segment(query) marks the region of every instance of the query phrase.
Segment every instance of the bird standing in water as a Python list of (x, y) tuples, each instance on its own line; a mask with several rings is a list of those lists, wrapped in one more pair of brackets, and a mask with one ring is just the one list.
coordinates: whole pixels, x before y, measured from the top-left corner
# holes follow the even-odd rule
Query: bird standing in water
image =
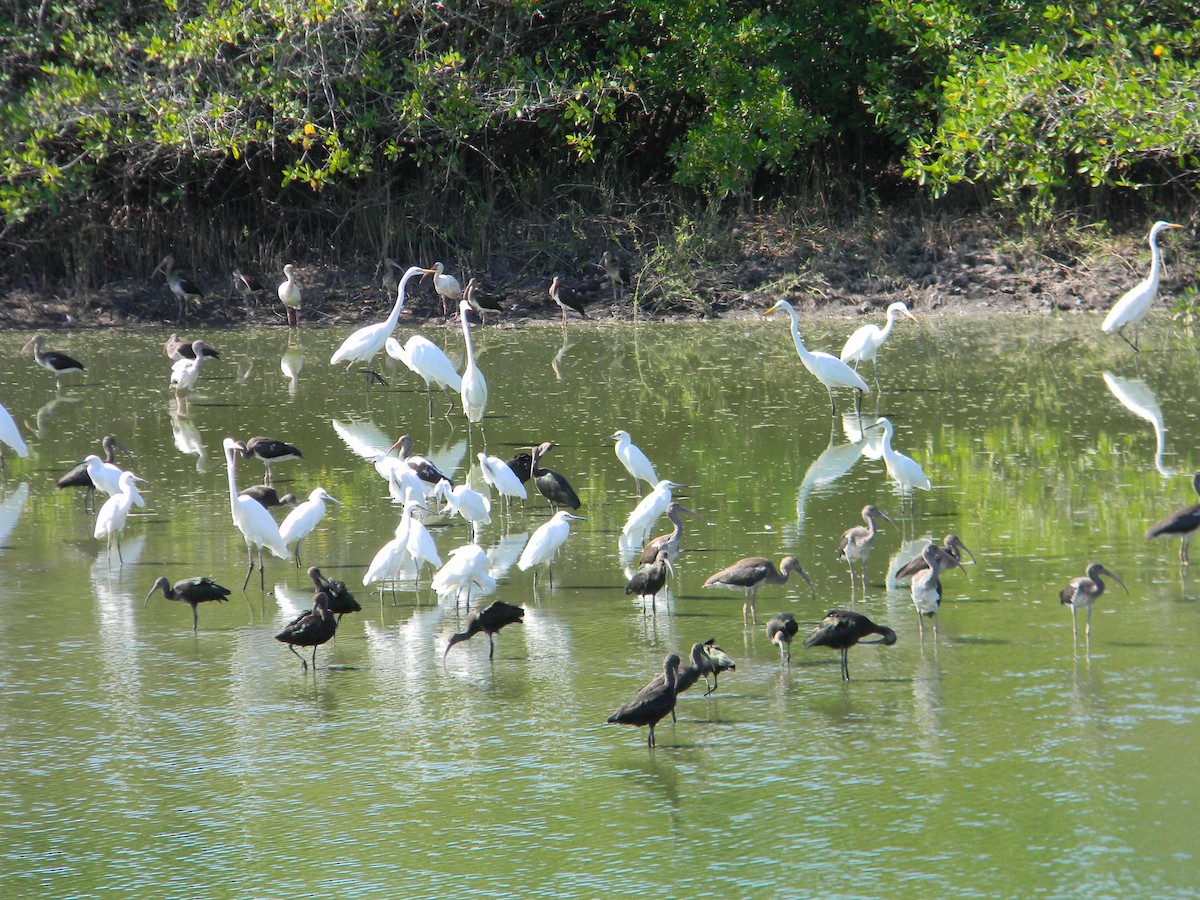
[(854, 589), (855, 577), (854, 563), (859, 562), (862, 585), (864, 596), (866, 592), (866, 567), (872, 545), (877, 535), (876, 519), (881, 518), (895, 526), (891, 519), (874, 505), (869, 504), (864, 506), (861, 514), (866, 526), (854, 526), (842, 534), (839, 544), (838, 558), (846, 561), (849, 567), (852, 580), (852, 594)]
[(799, 629), (798, 623), (792, 613), (785, 612), (774, 615), (768, 622), (766, 628), (766, 633), (770, 642), (778, 646), (780, 651), (781, 661), (790, 665), (790, 646)]
[(214, 601), (225, 601), (231, 592), (208, 577), (200, 576), (176, 582), (173, 586), (166, 577), (158, 578), (146, 596), (144, 607), (148, 605), (149, 600), (159, 589), (167, 600), (187, 603), (191, 608), (193, 615), (193, 631), (198, 631), (198, 615), (197, 608), (200, 603)]
[[(1147, 539), (1168, 535), (1177, 535), (1181, 538), (1180, 553), (1180, 561), (1186, 567), (1189, 563), (1188, 549), (1191, 539), (1200, 526), (1200, 504), (1195, 504), (1178, 510), (1151, 526), (1146, 533)], [(1200, 497), (1200, 471), (1193, 475), (1193, 489)]]
[(295, 277), (297, 270), (292, 264), (286, 264), (283, 269), (285, 281), (279, 284), (277, 291), (279, 299), (284, 306), (287, 323), (290, 327), (298, 327), (302, 300), (302, 294)]
[(484, 609), (473, 611), (468, 616), (465, 631), (450, 636), (442, 658), (447, 655), (450, 649), (456, 644), (469, 639), (476, 634), (482, 632), (487, 635), (489, 642), (489, 660), (494, 658), (494, 647), (493, 636), (508, 624), (521, 624), (525, 612), (523, 608), (497, 600)]
[(275, 636), (276, 640), (287, 644), (290, 650), (300, 659), (304, 671), (308, 670), (308, 663), (301, 654), (296, 652), (295, 646), (312, 647), (312, 663), (315, 671), (316, 665), (315, 659), (317, 648), (331, 639), (337, 631), (337, 620), (329, 608), (329, 595), (322, 590), (315, 594), (313, 609), (301, 614), (286, 625), (280, 633)]
[[(1161, 252), (1157, 244), (1158, 235), (1167, 229), (1178, 229), (1184, 226), (1158, 220), (1152, 226), (1148, 236), (1148, 242), (1151, 252), (1151, 269), (1146, 278), (1125, 293), (1110, 310), (1102, 324), (1102, 331), (1107, 334), (1115, 332), (1138, 353), (1138, 333), (1141, 321), (1147, 316), (1156, 298), (1163, 268)], [(1134, 340), (1130, 342), (1123, 330), (1130, 325), (1134, 325)]]
[(32, 349), (36, 363), (51, 372), (55, 376), (56, 389), (60, 388), (60, 380), (62, 375), (73, 372), (81, 372), (85, 369), (84, 365), (64, 352), (53, 350), (43, 350), (44, 337), (39, 334), (30, 339), (22, 348), (22, 352)]
[(841, 654), (841, 675), (844, 682), (850, 681), (848, 669), (848, 649), (874, 633), (880, 635), (880, 639), (868, 643), (881, 643), (889, 646), (896, 643), (897, 637), (892, 629), (872, 622), (867, 616), (851, 610), (836, 609), (828, 611), (823, 619), (804, 641), (803, 647), (824, 646), (839, 650)]
[(611, 724), (625, 724), (637, 727), (649, 726), (648, 745), (652, 749), (655, 745), (654, 727), (659, 721), (674, 710), (677, 695), (676, 688), (676, 678), (681, 658), (676, 654), (671, 654), (663, 661), (663, 683), (646, 687), (630, 702), (620, 707), (608, 717), (607, 722)]
[(743, 605), (743, 623), (747, 625), (747, 612), (752, 613), (753, 624), (757, 624), (756, 597), (759, 589), (766, 584), (786, 584), (791, 572), (796, 572), (808, 585), (815, 598), (815, 587), (795, 556), (787, 556), (782, 559), (778, 570), (770, 559), (759, 557), (744, 558), (708, 578), (704, 583), (703, 588), (721, 588), (743, 591), (746, 599)]
[(1072, 579), (1059, 593), (1060, 603), (1072, 610), (1073, 641), (1077, 641), (1077, 610), (1082, 607), (1086, 610), (1085, 638), (1089, 654), (1092, 606), (1105, 593), (1106, 585), (1100, 576), (1108, 576), (1118, 583), (1128, 594), (1128, 589), (1120, 578), (1100, 563), (1092, 563), (1087, 568), (1086, 575)]

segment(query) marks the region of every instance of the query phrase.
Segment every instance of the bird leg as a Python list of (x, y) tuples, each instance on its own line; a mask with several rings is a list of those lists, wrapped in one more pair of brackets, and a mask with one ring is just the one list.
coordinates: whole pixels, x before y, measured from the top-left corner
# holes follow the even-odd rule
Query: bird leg
[(196, 604), (192, 604), (193, 620), (193, 633), (197, 632), (198, 628), (198, 609)]
[(1192, 536), (1190, 533), (1184, 535), (1181, 540), (1180, 559), (1183, 565), (1189, 565), (1189, 544)]
[(848, 648), (844, 647), (841, 650), (841, 669), (842, 679), (845, 683), (850, 681), (848, 670)]
[(489, 661), (493, 660), (494, 652), (494, 644), (492, 636), (489, 632), (488, 634), (489, 646)]
[[(652, 723), (649, 727), (648, 743), (648, 747), (652, 749), (655, 747), (654, 725)], [(565, 318), (565, 312), (564, 315)]]
[(253, 560), (253, 551), (252, 546), (249, 541), (247, 541), (248, 561), (248, 567), (243, 586), (243, 592), (245, 592), (247, 586), (254, 567)]
[(258, 553), (260, 577), (260, 590), (265, 592), (265, 569), (263, 557), (263, 550), (260, 544), (258, 548)]
[(1135, 339), (1132, 343), (1124, 333), (1124, 326), (1120, 327), (1116, 333), (1133, 349), (1135, 353), (1139, 351), (1137, 344), (1137, 326), (1135, 326)]
[[(308, 663), (303, 656), (296, 651), (294, 645), (289, 645), (289, 649), (294, 653), (301, 662), (304, 671), (307, 671), (308, 667)], [(315, 659), (314, 662), (315, 665)]]
[(1073, 635), (1073, 643), (1077, 642), (1077, 610), (1073, 604), (1072, 607), (1072, 613)]
[(315, 672), (316, 668), (315, 658), (318, 647), (315, 644), (312, 651), (312, 667)]

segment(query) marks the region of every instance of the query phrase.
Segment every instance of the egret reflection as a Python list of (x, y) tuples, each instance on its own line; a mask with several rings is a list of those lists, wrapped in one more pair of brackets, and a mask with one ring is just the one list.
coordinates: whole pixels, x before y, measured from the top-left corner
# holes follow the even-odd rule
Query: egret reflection
[(1150, 423), (1154, 430), (1156, 445), (1154, 464), (1157, 471), (1166, 478), (1176, 474), (1176, 470), (1165, 465), (1163, 459), (1165, 448), (1165, 429), (1162, 411), (1154, 392), (1141, 378), (1124, 378), (1107, 371), (1103, 375), (1106, 386), (1121, 405), (1140, 418)]

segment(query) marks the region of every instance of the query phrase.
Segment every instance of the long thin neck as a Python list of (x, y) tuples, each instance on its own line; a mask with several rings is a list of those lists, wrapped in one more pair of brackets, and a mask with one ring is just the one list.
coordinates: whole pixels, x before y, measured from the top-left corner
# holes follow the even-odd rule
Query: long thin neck
[(1157, 241), (1158, 234), (1155, 232), (1149, 237), (1149, 244), (1151, 251), (1151, 268), (1148, 279), (1152, 284), (1157, 285), (1162, 273), (1161, 251), (1158, 246)]
[(885, 325), (882, 329), (881, 334), (881, 340), (885, 340), (889, 335), (895, 323), (896, 317), (896, 311), (893, 309), (889, 309), (887, 313)]
[(469, 366), (474, 366), (473, 344), (469, 325), (466, 316), (462, 316), (462, 325), (464, 336), (467, 364)]
[(236, 517), (237, 491), (235, 477), (235, 465), (234, 456), (235, 450), (231, 447), (225, 447), (225, 453), (227, 465), (228, 489), (229, 487), (231, 513)]
[(395, 329), (406, 298), (406, 287), (408, 280), (412, 277), (412, 273), (406, 272), (400, 281), (397, 290), (397, 297), (391, 313), (386, 321), (387, 329), (389, 333)]
[(791, 321), (791, 331), (796, 349), (802, 360), (806, 360), (810, 355), (805, 346), (801, 337), (799, 327), (799, 317), (794, 309), (789, 309)]

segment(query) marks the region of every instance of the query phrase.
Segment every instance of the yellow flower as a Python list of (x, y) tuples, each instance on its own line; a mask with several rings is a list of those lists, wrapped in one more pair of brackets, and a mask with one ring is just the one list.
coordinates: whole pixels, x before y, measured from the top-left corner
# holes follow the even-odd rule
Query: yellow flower
[(316, 130), (314, 125), (310, 123), (306, 123), (303, 129), (303, 133), (310, 136), (314, 134)]
[(1155, 46), (1152, 51), (1153, 55), (1157, 58), (1162, 56), (1166, 53), (1166, 49), (1160, 44)]

